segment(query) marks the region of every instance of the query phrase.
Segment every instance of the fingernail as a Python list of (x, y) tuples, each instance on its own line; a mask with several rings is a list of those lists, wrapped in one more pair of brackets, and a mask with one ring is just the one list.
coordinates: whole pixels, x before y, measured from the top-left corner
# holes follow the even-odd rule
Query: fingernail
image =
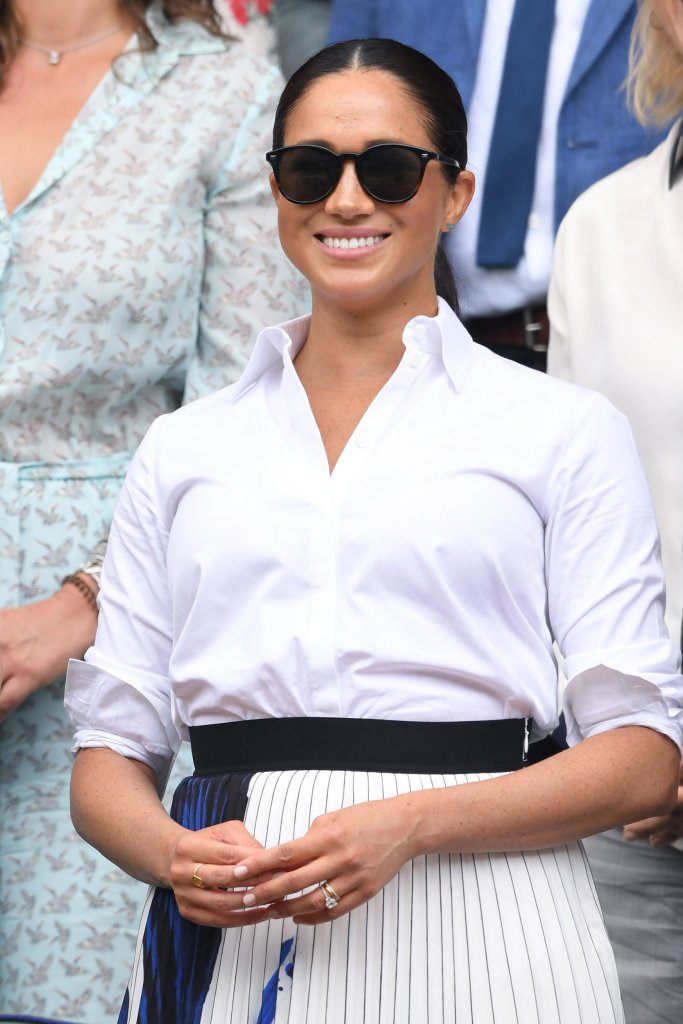
[(256, 896), (252, 893), (247, 893), (243, 898), (243, 904), (248, 907), (253, 906), (256, 902)]
[(624, 829), (623, 833), (623, 837), (625, 841), (629, 842), (634, 841), (637, 837), (635, 833), (629, 830)]
[(248, 868), (244, 865), (238, 865), (234, 870), (234, 874), (236, 878), (242, 878), (246, 876), (248, 872)]

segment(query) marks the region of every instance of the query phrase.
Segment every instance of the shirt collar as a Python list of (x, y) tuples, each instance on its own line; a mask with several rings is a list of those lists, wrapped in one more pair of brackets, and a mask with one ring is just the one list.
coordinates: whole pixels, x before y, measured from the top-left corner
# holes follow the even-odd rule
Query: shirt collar
[[(443, 299), (438, 298), (438, 314), (434, 317), (419, 315), (409, 321), (403, 331), (402, 340), (407, 350), (416, 349), (421, 351), (441, 354), (445, 370), (457, 391), (461, 390), (473, 357), (474, 344), (469, 334), (452, 309)], [(306, 341), (310, 322), (310, 314), (263, 330), (259, 334), (251, 356), (241, 376), (232, 389), (231, 398), (235, 401), (249, 390), (270, 368), (283, 362), (286, 352), (294, 360)]]
[(671, 145), (671, 149), (669, 169), (669, 189), (672, 189), (675, 183), (683, 178), (683, 117), (679, 122), (677, 126), (678, 130), (673, 132), (673, 137)]
[(211, 34), (207, 29), (192, 20), (182, 19), (173, 23), (166, 18), (160, 3), (153, 3), (146, 12), (145, 19), (158, 44), (154, 50), (139, 52), (137, 35), (132, 37), (128, 50), (140, 56), (139, 60), (127, 61), (125, 55), (115, 66), (117, 78), (131, 88), (147, 94), (175, 65), (181, 57), (224, 52), (230, 42)]

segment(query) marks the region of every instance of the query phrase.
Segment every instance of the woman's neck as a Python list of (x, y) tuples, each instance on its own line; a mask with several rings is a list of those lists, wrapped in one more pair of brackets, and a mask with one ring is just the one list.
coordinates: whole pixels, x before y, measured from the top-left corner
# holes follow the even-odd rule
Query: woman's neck
[(13, 6), (19, 22), (22, 39), (56, 50), (74, 45), (121, 25), (128, 24), (129, 20), (119, 0), (14, 0)]
[(434, 316), (437, 310), (436, 296), (432, 302), (422, 303), (413, 308), (406, 304), (398, 304), (390, 309), (364, 313), (350, 312), (314, 302), (307, 341), (296, 360), (297, 370), (315, 371), (318, 375), (337, 379), (344, 378), (377, 377), (387, 380), (395, 370), (405, 350), (402, 339), (404, 329), (409, 320), (420, 314)]

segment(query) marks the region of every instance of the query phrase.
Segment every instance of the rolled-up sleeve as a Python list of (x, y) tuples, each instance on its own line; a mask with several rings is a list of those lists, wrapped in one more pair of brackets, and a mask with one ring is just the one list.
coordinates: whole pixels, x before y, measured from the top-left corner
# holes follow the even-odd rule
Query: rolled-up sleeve
[(172, 616), (166, 568), (167, 530), (155, 508), (154, 461), (156, 425), (152, 426), (133, 461), (116, 508), (102, 575), (99, 621), (95, 645), (88, 650), (83, 661), (71, 661), (68, 671), (65, 704), (75, 729), (74, 752), (82, 747), (105, 746), (149, 764), (164, 782), (181, 740), (172, 718), (171, 691), (168, 671), (172, 642)]
[(664, 596), (657, 529), (647, 485), (627, 420), (606, 400), (595, 394), (588, 394), (568, 436), (560, 466), (554, 475), (546, 528), (546, 564), (549, 617), (553, 633), (564, 658), (563, 670), (568, 681), (563, 698), (569, 743), (624, 725), (641, 725), (656, 729), (680, 745), (683, 740), (683, 692), (678, 649), (669, 639), (664, 622)]

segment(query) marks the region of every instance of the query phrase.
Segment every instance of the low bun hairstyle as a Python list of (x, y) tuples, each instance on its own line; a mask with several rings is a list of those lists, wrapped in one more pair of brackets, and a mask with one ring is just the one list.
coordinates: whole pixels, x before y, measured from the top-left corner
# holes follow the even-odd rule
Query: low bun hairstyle
[[(422, 109), (426, 128), (436, 151), (457, 160), (462, 170), (467, 165), (467, 121), (462, 99), (452, 78), (433, 61), (420, 51), (394, 40), (382, 38), (370, 38), (340, 42), (327, 47), (306, 61), (290, 78), (280, 98), (276, 111), (273, 130), (273, 149), (283, 147), (289, 117), (313, 83), (327, 75), (353, 70), (374, 70), (393, 75)], [(458, 314), (459, 306), (456, 283), (441, 238), (436, 255), (434, 271), (436, 290)], [(450, 184), (457, 180), (459, 170), (440, 163), (441, 170)]]

